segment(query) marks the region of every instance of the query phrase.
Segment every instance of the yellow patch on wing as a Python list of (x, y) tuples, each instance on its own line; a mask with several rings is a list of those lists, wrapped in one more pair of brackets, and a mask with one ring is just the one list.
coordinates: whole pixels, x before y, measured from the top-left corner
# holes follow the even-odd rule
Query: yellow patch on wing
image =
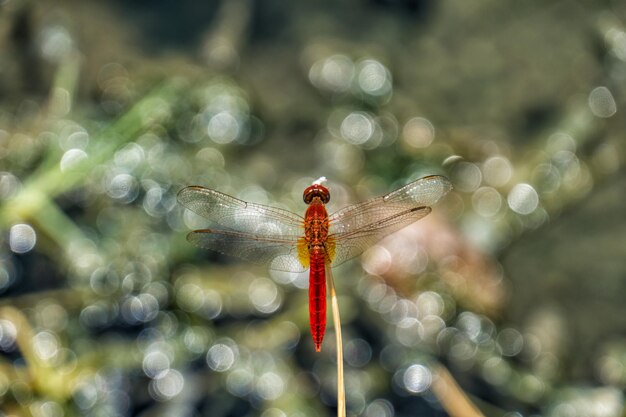
[(303, 238), (299, 238), (298, 241), (297, 247), (298, 253), (298, 258), (300, 262), (304, 268), (309, 268), (310, 264), (310, 257), (306, 240)]

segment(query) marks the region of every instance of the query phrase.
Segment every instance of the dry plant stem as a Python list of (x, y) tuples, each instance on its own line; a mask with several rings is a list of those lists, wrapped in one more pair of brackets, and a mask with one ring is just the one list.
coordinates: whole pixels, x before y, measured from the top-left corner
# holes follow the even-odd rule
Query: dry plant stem
[(434, 374), (433, 382), (431, 387), (432, 391), (438, 399), (448, 414), (452, 417), (485, 417), (476, 406), (475, 406), (445, 367), (437, 364), (430, 367)]
[(337, 403), (338, 417), (346, 417), (345, 389), (344, 384), (343, 357), (343, 349), (340, 317), (337, 296), (332, 275), (331, 268), (327, 266), (326, 269), (326, 273), (330, 294), (332, 314), (336, 338), (337, 364)]

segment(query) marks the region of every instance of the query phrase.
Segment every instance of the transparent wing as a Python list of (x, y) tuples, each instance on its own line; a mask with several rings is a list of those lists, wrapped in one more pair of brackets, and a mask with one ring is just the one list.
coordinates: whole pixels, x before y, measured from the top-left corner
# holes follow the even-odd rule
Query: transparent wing
[(433, 210), (429, 207), (420, 207), (411, 209), (388, 218), (370, 226), (349, 233), (345, 233), (339, 236), (332, 235), (328, 238), (335, 240), (335, 255), (332, 262), (333, 267), (339, 265), (357, 256), (386, 236), (403, 228), (426, 216)]
[(442, 176), (427, 176), (406, 185), (386, 195), (346, 207), (329, 216), (329, 237), (334, 240), (336, 247), (336, 254), (332, 265), (337, 265), (358, 255), (377, 241), (390, 234), (420, 219), (430, 213), (431, 207), (451, 190), (452, 186), (448, 179)]
[(305, 270), (298, 260), (298, 241), (304, 233), (303, 220), (300, 216), (286, 210), (259, 204), (249, 203), (220, 192), (199, 186), (189, 186), (178, 192), (178, 201), (185, 207), (206, 219), (211, 223), (218, 225), (222, 228), (197, 230), (188, 234), (187, 239), (193, 244), (254, 263), (267, 265), (272, 269), (284, 271), (299, 272)]
[(449, 181), (444, 176), (427, 176), (406, 185), (388, 194), (346, 207), (329, 216), (330, 226), (329, 233), (335, 235), (338, 240), (342, 236), (362, 229), (375, 228), (387, 219), (414, 208), (428, 207), (433, 205), (446, 194), (450, 191), (452, 187)]
[(268, 265), (270, 269), (293, 272), (303, 272), (306, 268), (299, 262), (297, 247), (298, 239), (291, 237), (280, 238), (261, 235), (255, 235), (233, 231), (206, 229), (194, 231), (188, 234), (187, 240), (198, 246), (232, 256), (257, 264)]
[(273, 207), (246, 202), (220, 192), (199, 186), (191, 186), (183, 189), (179, 192), (177, 197), (179, 202), (188, 209), (212, 222), (226, 229), (252, 235), (278, 239), (286, 237), (294, 241), (304, 233), (303, 224), (303, 218), (289, 211)]

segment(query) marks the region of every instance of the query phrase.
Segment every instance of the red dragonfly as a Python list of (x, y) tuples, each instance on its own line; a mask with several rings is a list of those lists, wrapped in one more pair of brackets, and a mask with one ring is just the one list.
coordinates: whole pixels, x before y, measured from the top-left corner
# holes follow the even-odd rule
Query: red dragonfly
[(310, 327), (316, 351), (320, 351), (326, 327), (326, 267), (338, 265), (358, 255), (382, 238), (422, 218), (431, 212), (431, 207), (453, 188), (444, 176), (428, 176), (410, 183), (386, 195), (348, 206), (328, 216), (325, 206), (330, 200), (330, 190), (319, 183), (315, 183), (304, 190), (303, 198), (308, 207), (303, 217), (283, 209), (243, 201), (218, 191), (198, 186), (189, 186), (178, 192), (178, 201), (185, 207), (213, 223), (219, 227), (196, 230), (188, 234), (187, 240), (196, 245), (249, 261), (268, 265), (270, 269), (293, 272), (302, 272), (309, 268), (309, 303)]

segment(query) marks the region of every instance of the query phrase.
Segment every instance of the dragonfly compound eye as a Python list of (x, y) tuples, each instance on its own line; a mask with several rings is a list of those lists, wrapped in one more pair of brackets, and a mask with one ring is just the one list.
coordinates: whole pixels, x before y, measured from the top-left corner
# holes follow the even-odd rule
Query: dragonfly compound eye
[(328, 189), (322, 185), (318, 184), (314, 184), (306, 188), (303, 194), (303, 199), (306, 204), (310, 204), (314, 197), (319, 197), (324, 204), (328, 203), (330, 199), (330, 193)]

